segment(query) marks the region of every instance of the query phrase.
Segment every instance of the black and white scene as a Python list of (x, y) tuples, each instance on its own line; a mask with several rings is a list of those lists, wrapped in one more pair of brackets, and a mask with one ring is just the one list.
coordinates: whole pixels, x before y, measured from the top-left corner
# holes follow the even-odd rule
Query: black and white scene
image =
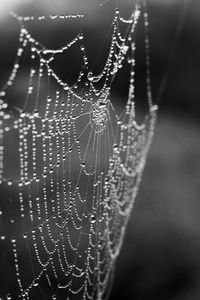
[(200, 58), (200, 0), (0, 0), (0, 300), (200, 300), (200, 295)]

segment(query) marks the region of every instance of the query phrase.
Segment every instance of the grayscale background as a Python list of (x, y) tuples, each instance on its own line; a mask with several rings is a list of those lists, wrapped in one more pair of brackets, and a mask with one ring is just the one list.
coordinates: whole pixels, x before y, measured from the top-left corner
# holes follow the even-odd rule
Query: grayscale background
[[(123, 247), (117, 262), (115, 278), (110, 300), (118, 299), (151, 300), (187, 300), (200, 299), (200, 147), (200, 16), (200, 0), (147, 0), (150, 24), (149, 31), (151, 47), (150, 51), (152, 79), (152, 88), (154, 99), (157, 99), (160, 87), (164, 83), (163, 78), (168, 79), (161, 95), (157, 127), (139, 192), (129, 223)], [(106, 32), (112, 16), (113, 0), (106, 5), (107, 9), (101, 14), (94, 8), (103, 1), (91, 0), (29, 0), (1, 0), (0, 5), (0, 89), (3, 85), (12, 68), (16, 52), (17, 46), (19, 27), (16, 21), (7, 14), (10, 8), (24, 15), (71, 12), (90, 11), (87, 21), (84, 25), (84, 30), (87, 36), (87, 46), (90, 63), (96, 73), (100, 72), (107, 56), (108, 44), (105, 40)], [(143, 48), (144, 36), (142, 30), (139, 25), (137, 34), (136, 73), (136, 85), (138, 102), (138, 120), (142, 120), (145, 109), (143, 102), (143, 97), (145, 66), (145, 60)], [(69, 28), (63, 30), (59, 36), (60, 28), (51, 28), (51, 34), (46, 34), (45, 28), (41, 33), (39, 25), (31, 28), (42, 39), (48, 44), (52, 42), (58, 44), (66, 40), (69, 33), (77, 28), (74, 22)], [(128, 80), (125, 76), (121, 76), (125, 79), (115, 86), (115, 104), (120, 110), (125, 104), (128, 88)], [(120, 7), (126, 16), (135, 2), (129, 0), (118, 0)], [(70, 69), (67, 75), (65, 64), (58, 62), (56, 68), (70, 80)], [(97, 54), (100, 47), (101, 52), (97, 60)], [(183, 18), (184, 5), (187, 5)]]

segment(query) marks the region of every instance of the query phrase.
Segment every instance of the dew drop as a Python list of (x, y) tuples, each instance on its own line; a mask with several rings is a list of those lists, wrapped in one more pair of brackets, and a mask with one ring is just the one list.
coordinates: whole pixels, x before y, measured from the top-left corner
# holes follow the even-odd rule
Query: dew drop
[(19, 67), (19, 64), (15, 64), (14, 67), (16, 69), (20, 68)]
[(94, 81), (96, 77), (91, 73), (93, 72), (89, 72), (87, 76), (88, 80), (92, 82), (93, 81)]
[(38, 281), (35, 281), (33, 284), (34, 287), (37, 287), (39, 285)]
[(67, 85), (65, 85), (64, 88), (64, 90), (67, 90), (65, 91), (69, 90), (69, 86)]
[(45, 49), (44, 51), (43, 49), (43, 54), (48, 54), (49, 52), (49, 51)]
[(129, 47), (127, 45), (123, 45), (125, 46), (122, 46), (122, 50), (123, 54), (126, 54), (127, 50), (128, 52)]
[(91, 215), (91, 222), (92, 224), (96, 222), (96, 219), (94, 215)]
[(11, 240), (12, 243), (15, 243), (16, 242), (16, 238), (14, 237), (12, 237)]
[(25, 233), (23, 235), (24, 240), (25, 239), (29, 236)]
[(6, 300), (11, 300), (12, 299), (10, 294), (8, 294), (7, 293)]

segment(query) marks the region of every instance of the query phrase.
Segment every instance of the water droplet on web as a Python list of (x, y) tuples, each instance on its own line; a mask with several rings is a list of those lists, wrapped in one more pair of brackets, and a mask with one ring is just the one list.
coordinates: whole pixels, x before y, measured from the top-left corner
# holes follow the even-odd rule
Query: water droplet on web
[(81, 51), (84, 51), (85, 49), (85, 47), (83, 45), (80, 47)]
[(34, 287), (37, 287), (39, 285), (38, 281), (35, 281), (33, 284)]
[[(6, 220), (7, 212), (4, 206), (0, 208), (0, 220), (8, 222), (12, 230), (11, 234), (0, 235), (1, 244), (9, 242), (14, 252), (13, 263), (18, 282), (22, 279), (20, 269), (27, 264), (20, 259), (20, 242), (29, 248), (31, 242), (35, 249), (29, 254), (34, 256), (34, 261), (43, 266), (41, 275), (45, 272), (52, 291), (48, 299), (55, 300), (59, 298), (55, 288), (67, 289), (73, 293), (79, 298), (83, 295), (79, 285), (88, 277), (88, 269), (97, 274), (97, 269), (91, 259), (87, 259), (87, 264), (82, 264), (83, 260), (90, 255), (94, 241), (102, 254), (106, 253), (105, 242), (102, 235), (117, 231), (121, 224), (114, 222), (112, 228), (107, 228), (107, 217), (112, 221), (113, 213), (120, 214), (121, 209), (115, 209), (119, 204), (112, 206), (112, 197), (119, 196), (114, 193), (122, 188), (120, 182), (125, 181), (124, 193), (127, 201), (131, 201), (130, 191), (135, 183), (129, 184), (129, 178), (135, 167), (131, 162), (140, 157), (143, 150), (143, 141), (146, 136), (146, 129), (144, 137), (132, 124), (132, 116), (129, 108), (130, 104), (126, 106), (127, 115), (131, 117), (121, 121), (110, 104), (110, 93), (113, 75), (122, 67), (125, 59), (129, 56), (129, 62), (133, 64), (133, 51), (131, 51), (132, 35), (128, 32), (126, 38), (117, 26), (119, 11), (117, 10), (113, 22), (114, 28), (112, 44), (105, 67), (100, 74), (89, 68), (89, 60), (84, 42), (85, 35), (81, 32), (68, 44), (57, 50), (49, 50), (40, 45), (27, 31), (22, 30), (17, 62), (14, 66), (14, 71), (7, 83), (14, 91), (16, 78), (22, 61), (27, 55), (38, 60), (36, 68), (30, 70), (30, 75), (26, 79), (26, 87), (30, 99), (35, 96), (38, 78), (43, 75), (42, 84), (46, 89), (45, 93), (38, 93), (35, 103), (24, 105), (24, 112), (20, 109), (13, 127), (12, 122), (7, 122), (6, 112), (1, 109), (7, 109), (4, 99), (0, 100), (0, 115), (4, 117), (0, 121), (0, 134), (12, 135), (13, 128), (20, 138), (15, 141), (15, 150), (19, 148), (19, 154), (16, 158), (18, 162), (17, 178), (13, 180), (13, 185), (6, 187), (12, 191), (15, 186), (18, 190), (19, 205), (18, 216), (11, 215)], [(77, 67), (78, 77), (72, 86), (63, 81), (49, 65), (55, 53), (62, 53), (77, 42), (81, 57), (81, 65)], [(3, 170), (3, 156), (7, 154), (8, 147), (0, 135), (2, 143), (0, 147), (0, 183), (5, 182), (8, 186), (12, 184), (6, 176), (7, 172)], [(27, 298), (39, 288), (41, 278), (37, 271), (26, 290), (22, 289), (20, 295), (23, 299)], [(52, 271), (56, 274), (56, 266), (57, 260), (61, 267), (62, 275), (66, 276), (63, 283), (56, 282), (51, 287), (51, 280)], [(98, 267), (105, 263), (105, 275), (98, 278), (95, 287), (99, 284), (106, 289), (105, 283), (99, 282), (111, 271), (112, 265), (109, 261), (100, 258)], [(65, 264), (61, 264), (63, 259), (67, 259), (69, 255), (65, 243), (66, 236), (76, 258), (70, 260)], [(84, 288), (84, 295), (95, 295), (100, 299), (100, 292), (92, 291), (93, 287), (86, 284)], [(45, 263), (46, 259), (40, 252), (38, 241), (43, 243), (51, 268)], [(51, 15), (50, 19), (66, 19), (79, 17), (79, 15)], [(15, 225), (18, 221), (23, 222), (26, 227), (21, 233), (15, 233)], [(33, 20), (43, 20), (47, 17), (20, 17), (22, 22)], [(73, 235), (81, 233), (80, 243), (74, 244)], [(127, 156), (127, 164), (123, 164), (123, 171), (119, 168), (121, 160)], [(133, 16), (130, 20), (120, 19), (125, 25), (135, 21)], [(15, 295), (10, 296), (7, 291), (2, 299), (15, 299)], [(130, 84), (134, 87), (134, 73), (130, 73)], [(92, 235), (98, 230), (97, 224), (101, 232), (94, 240)], [(103, 154), (101, 161), (97, 159), (101, 150)], [(63, 256), (55, 257), (53, 249)], [(0, 97), (7, 96), (7, 92), (0, 92)], [(24, 51), (28, 45), (30, 54)], [(91, 131), (91, 140), (86, 140)], [(94, 260), (99, 252), (94, 251)], [(127, 216), (125, 211), (123, 215), (124, 221)], [(55, 247), (50, 247), (50, 239)], [(87, 184), (85, 179), (91, 177), (95, 179), (88, 179)], [(115, 252), (119, 250), (118, 242)], [(126, 130), (130, 124), (130, 132)], [(76, 279), (72, 274), (82, 279)], [(48, 236), (49, 243), (45, 244)], [(109, 145), (106, 144), (109, 136)], [(56, 234), (53, 233), (56, 226)], [(137, 144), (132, 151), (133, 145)], [(71, 221), (73, 226), (71, 231)], [(35, 219), (36, 212), (37, 223)]]
[(16, 69), (20, 68), (19, 67), (19, 64), (15, 64), (14, 67)]
[(127, 50), (128, 52), (129, 47), (127, 45), (123, 45), (125, 46), (122, 46), (122, 50), (123, 54), (126, 54)]
[(92, 72), (89, 72), (87, 76), (88, 80), (92, 82), (93, 81), (94, 81), (96, 77), (94, 76)]
[(43, 49), (43, 54), (48, 54), (49, 52), (49, 51), (45, 49), (44, 51)]
[(14, 237), (12, 237), (11, 240), (12, 243), (15, 243), (16, 242), (16, 238)]
[(25, 233), (23, 235), (24, 240), (25, 239), (29, 236)]
[(96, 217), (93, 215), (91, 215), (91, 222), (92, 224), (96, 222)]

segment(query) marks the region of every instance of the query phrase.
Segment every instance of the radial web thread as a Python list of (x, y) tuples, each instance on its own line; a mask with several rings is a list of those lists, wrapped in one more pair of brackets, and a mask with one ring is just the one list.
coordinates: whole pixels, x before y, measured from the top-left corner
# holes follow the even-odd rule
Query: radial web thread
[[(84, 44), (84, 35), (82, 31), (63, 47), (55, 50), (45, 47), (32, 36), (26, 26), (27, 22), (45, 21), (45, 16), (37, 17), (21, 17), (12, 13), (20, 24), (19, 45), (12, 73), (0, 93), (0, 189), (1, 193), (0, 208), (0, 243), (2, 252), (0, 265), (6, 268), (7, 282), (0, 290), (0, 299), (105, 299), (111, 286), (115, 261), (120, 251), (128, 219), (138, 190), (155, 126), (157, 110), (157, 106), (152, 104), (149, 68), (149, 44), (148, 35), (145, 36), (147, 71), (146, 75), (148, 111), (142, 125), (137, 124), (135, 114), (135, 46), (134, 37), (136, 25), (143, 11), (146, 30), (148, 26), (148, 17), (144, 7), (136, 3), (133, 13), (129, 19), (125, 19), (116, 8), (112, 26), (113, 31), (109, 54), (102, 72), (96, 75), (90, 70)], [(76, 83), (71, 86), (60, 78), (51, 66), (57, 54), (69, 52), (74, 46), (79, 48), (82, 64)], [(118, 71), (122, 68), (125, 61), (130, 65), (130, 76), (129, 95), (122, 115), (117, 114), (111, 96), (112, 83)], [(28, 74), (23, 80), (23, 87), (26, 92), (20, 94), (21, 107), (15, 104), (15, 89), (22, 77), (21, 70), (25, 62), (28, 67)], [(49, 16), (50, 21), (84, 18), (83, 14)], [(126, 27), (126, 35), (120, 31), (120, 22)]]

